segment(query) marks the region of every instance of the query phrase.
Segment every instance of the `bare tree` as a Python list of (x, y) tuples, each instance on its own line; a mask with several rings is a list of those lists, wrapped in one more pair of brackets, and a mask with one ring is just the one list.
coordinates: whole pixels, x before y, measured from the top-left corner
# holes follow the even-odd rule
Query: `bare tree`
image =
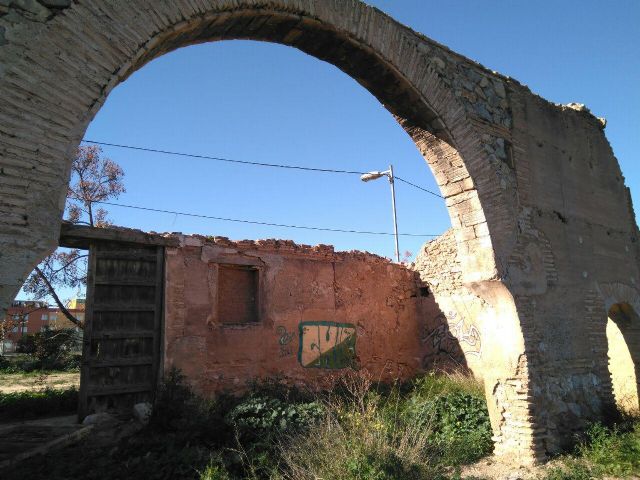
[[(99, 146), (80, 146), (73, 161), (71, 179), (67, 195), (67, 220), (73, 223), (88, 225), (94, 227), (105, 227), (112, 224), (107, 217), (108, 212), (104, 208), (96, 207), (96, 203), (103, 202), (119, 196), (125, 189), (122, 181), (124, 173), (121, 167), (113, 161), (103, 157)], [(76, 318), (65, 306), (56, 291), (61, 287), (79, 288), (86, 285), (87, 263), (88, 255), (77, 249), (58, 249), (46, 258), (34, 269), (22, 288), (36, 299), (52, 298), (65, 317), (82, 329), (84, 323)]]
[(121, 167), (110, 159), (102, 157), (101, 147), (93, 146), (83, 146), (78, 149), (77, 154), (72, 166), (72, 177), (67, 196), (68, 221), (73, 223), (84, 224), (96, 227), (104, 227), (112, 224), (107, 218), (107, 211), (102, 208), (95, 208), (95, 203), (115, 198), (126, 191), (122, 182), (124, 173)]

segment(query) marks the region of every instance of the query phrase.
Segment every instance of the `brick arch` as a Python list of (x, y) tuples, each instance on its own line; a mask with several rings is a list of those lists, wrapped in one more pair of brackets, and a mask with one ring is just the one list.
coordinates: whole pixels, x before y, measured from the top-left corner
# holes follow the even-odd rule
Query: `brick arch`
[[(223, 6), (171, 23), (148, 40), (109, 79), (107, 85), (89, 112), (89, 121), (104, 102), (110, 90), (146, 63), (169, 51), (191, 44), (228, 39), (251, 39), (288, 45), (334, 65), (352, 77), (378, 98), (414, 140), (441, 187), (445, 198), (453, 198), (447, 206), (461, 246), (466, 251), (474, 250), (476, 255), (464, 257), (468, 264), (465, 270), (469, 281), (480, 281), (495, 278), (496, 266), (492, 250), (493, 244), (481, 199), (484, 194), (475, 188), (479, 180), (486, 190), (486, 196), (493, 199), (491, 213), (494, 222), (503, 224), (508, 215), (507, 201), (495, 202), (496, 195), (503, 196), (497, 180), (489, 167), (489, 161), (479, 161), (488, 155), (467, 117), (467, 113), (437, 70), (439, 57), (426, 55), (420, 51), (419, 39), (409, 30), (401, 27), (388, 17), (359, 2), (347, 2), (327, 8), (326, 2), (297, 2), (295, 8), (277, 9), (272, 2), (252, 2), (246, 1), (231, 10)], [(380, 35), (372, 33), (378, 29), (388, 29), (389, 45)], [(370, 27), (365, 29), (352, 20), (366, 18)], [(264, 3), (269, 7), (256, 8)], [(294, 2), (281, 2), (287, 6)]]
[[(511, 128), (510, 105), (503, 81), (495, 74), (403, 26), (377, 10), (355, 0), (332, 2), (324, 0), (177, 0), (171, 3), (148, 0), (79, 0), (58, 8), (46, 8), (47, 2), (32, 2), (33, 11), (10, 9), (0, 32), (0, 153), (5, 166), (1, 174), (11, 180), (13, 190), (0, 192), (2, 204), (11, 206), (11, 216), (2, 240), (2, 268), (0, 272), (0, 307), (5, 306), (18, 289), (21, 281), (40, 259), (56, 246), (72, 156), (88, 125), (114, 87), (147, 62), (171, 50), (196, 43), (228, 39), (253, 39), (290, 45), (342, 69), (378, 98), (411, 136), (437, 179), (450, 213), (462, 267), (463, 280), (494, 306), (504, 325), (508, 323), (516, 340), (506, 348), (496, 343), (493, 358), (494, 377), (521, 378), (527, 390), (524, 343), (514, 298), (500, 279), (504, 277), (503, 264), (515, 240), (516, 194), (512, 171), (506, 166), (505, 140)], [(502, 420), (493, 421), (505, 455), (516, 450), (525, 456), (532, 454), (533, 428), (512, 427), (505, 418), (520, 424), (530, 424), (530, 403), (520, 391), (496, 399)], [(475, 84), (494, 91), (498, 100), (491, 103), (472, 93)], [(488, 386), (488, 395), (493, 397), (506, 380)], [(512, 415), (503, 410), (521, 404)], [(501, 347), (509, 351), (501, 357)], [(492, 134), (480, 134), (483, 128)]]
[[(146, 0), (121, 5), (117, 2), (81, 2), (58, 12), (43, 25), (31, 21), (11, 34), (31, 39), (27, 45), (9, 43), (0, 52), (5, 68), (0, 79), (6, 111), (19, 108), (25, 114), (9, 128), (30, 133), (10, 144), (15, 154), (28, 161), (38, 174), (52, 175), (53, 186), (44, 197), (31, 198), (16, 208), (14, 225), (18, 230), (33, 224), (49, 225), (44, 210), (60, 215), (64, 204), (63, 187), (69, 173), (69, 164), (59, 159), (67, 158), (81, 139), (87, 126), (112, 89), (147, 62), (170, 50), (195, 43), (222, 39), (250, 38), (290, 45), (339, 67), (363, 85), (387, 107), (415, 140), (442, 188), (461, 248), (477, 254), (464, 257), (469, 264), (464, 272), (474, 281), (496, 278), (497, 271), (493, 252), (492, 223), (501, 231), (509, 230), (504, 224), (510, 213), (509, 201), (496, 202), (494, 198), (504, 196), (490, 167), (486, 152), (463, 107), (446, 82), (449, 78), (437, 69), (451, 53), (436, 44), (424, 45), (424, 39), (378, 11), (358, 2), (329, 3), (320, 1), (240, 2), (210, 1), (207, 9), (198, 8), (186, 1), (160, 7)], [(45, 238), (34, 239), (25, 272), (55, 243), (55, 231)], [(484, 196), (493, 207), (488, 213), (482, 207)]]
[[(592, 306), (589, 310), (591, 327), (591, 346), (595, 360), (594, 371), (600, 381), (598, 390), (602, 403), (606, 409), (613, 409), (617, 403), (614, 395), (612, 374), (609, 368), (609, 340), (607, 333), (607, 324), (609, 320), (613, 322), (619, 330), (623, 340), (630, 353), (632, 361), (635, 367), (635, 374), (637, 386), (637, 395), (640, 396), (640, 316), (640, 294), (637, 289), (624, 283), (614, 282), (610, 283), (598, 283), (593, 293)], [(626, 305), (633, 314), (625, 321), (610, 317), (612, 307)]]

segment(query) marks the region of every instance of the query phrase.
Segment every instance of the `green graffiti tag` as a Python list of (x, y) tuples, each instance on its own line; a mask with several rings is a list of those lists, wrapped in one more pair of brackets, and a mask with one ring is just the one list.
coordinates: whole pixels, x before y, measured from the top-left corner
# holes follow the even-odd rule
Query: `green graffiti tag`
[(300, 364), (306, 368), (336, 369), (351, 368), (357, 368), (356, 343), (357, 334), (355, 325), (347, 323), (339, 323), (327, 321), (311, 321), (299, 323), (299, 342), (298, 359)]

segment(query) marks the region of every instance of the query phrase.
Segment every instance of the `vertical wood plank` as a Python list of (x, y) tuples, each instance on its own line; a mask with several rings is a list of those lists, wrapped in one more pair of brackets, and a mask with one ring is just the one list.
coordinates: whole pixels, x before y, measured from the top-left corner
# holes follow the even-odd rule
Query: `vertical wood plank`
[(94, 243), (90, 244), (87, 277), (87, 285), (85, 305), (85, 323), (83, 333), (83, 344), (81, 365), (80, 388), (79, 393), (78, 420), (81, 422), (88, 413), (88, 393), (90, 374), (90, 356), (93, 326), (93, 301), (95, 289), (96, 247)]
[(157, 247), (156, 268), (156, 282), (154, 322), (154, 329), (153, 370), (154, 377), (153, 382), (154, 388), (153, 397), (155, 397), (155, 391), (163, 375), (163, 356), (162, 356), (164, 336), (163, 332), (164, 328), (164, 311), (163, 307), (164, 295), (164, 248), (160, 246)]

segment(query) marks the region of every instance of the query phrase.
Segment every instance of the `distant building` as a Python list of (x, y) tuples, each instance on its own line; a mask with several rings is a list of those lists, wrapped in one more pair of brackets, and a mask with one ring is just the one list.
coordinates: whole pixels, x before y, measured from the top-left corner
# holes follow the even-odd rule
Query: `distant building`
[[(82, 331), (57, 308), (50, 307), (46, 302), (29, 300), (17, 300), (8, 308), (5, 318), (0, 321), (0, 354), (14, 353), (19, 339), (25, 335), (48, 330), (54, 330), (66, 328), (72, 328), (78, 331)], [(85, 299), (73, 299), (69, 304), (68, 310), (80, 321), (84, 321)]]
[(86, 299), (84, 298), (77, 298), (77, 297), (69, 301), (67, 308), (71, 310), (85, 310), (85, 305)]

